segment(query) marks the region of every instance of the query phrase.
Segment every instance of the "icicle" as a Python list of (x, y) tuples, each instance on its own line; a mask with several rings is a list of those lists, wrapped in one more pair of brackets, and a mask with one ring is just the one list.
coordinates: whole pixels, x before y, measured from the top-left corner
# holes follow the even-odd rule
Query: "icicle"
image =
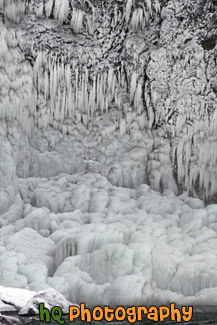
[(148, 24), (150, 17), (149, 12), (145, 10), (144, 11), (144, 18), (145, 24)]
[(0, 58), (4, 61), (6, 60), (9, 53), (8, 47), (4, 38), (3, 34), (1, 32), (0, 37)]
[(126, 23), (128, 23), (130, 18), (132, 6), (132, 0), (127, 0), (126, 9), (125, 17), (126, 21)]
[(45, 10), (46, 16), (47, 18), (51, 16), (52, 9), (53, 5), (53, 0), (46, 0), (45, 6)]
[(134, 71), (132, 74), (131, 80), (130, 95), (130, 101), (133, 102), (136, 89), (137, 84), (137, 80), (138, 76), (137, 71)]
[(146, 4), (149, 12), (152, 17), (152, 0), (146, 0)]
[(95, 9), (93, 9), (93, 12), (91, 16), (89, 15), (86, 16), (87, 26), (88, 32), (92, 35), (93, 35), (95, 28)]
[(20, 1), (18, 2), (14, 0), (8, 0), (4, 2), (6, 3), (5, 4), (4, 13), (5, 15), (8, 19), (13, 21), (17, 23), (20, 21), (22, 15), (25, 11), (25, 3), (24, 1)]
[(96, 102), (97, 108), (96, 106), (97, 110), (100, 106), (100, 101), (99, 99), (101, 94), (100, 81), (101, 76), (99, 74), (97, 77), (97, 82), (96, 97)]
[(105, 101), (105, 109), (106, 113), (108, 113), (109, 105), (109, 101), (108, 96), (106, 96)]
[(70, 65), (67, 65), (65, 69), (65, 76), (67, 91), (70, 87), (71, 83), (71, 70)]
[(5, 1), (4, 0), (0, 0), (0, 9), (4, 9), (5, 5)]
[(45, 75), (45, 82), (44, 80), (45, 87), (44, 94), (45, 92), (45, 96), (46, 102), (48, 100), (49, 96), (49, 82), (48, 73), (46, 70)]
[(189, 168), (191, 156), (191, 144), (190, 142), (186, 142), (185, 151), (185, 186), (187, 189), (189, 181), (188, 179), (189, 169)]
[(114, 9), (114, 28), (116, 26), (118, 21), (117, 9), (117, 5), (115, 2)]
[(177, 148), (177, 159), (178, 175), (178, 179), (179, 183), (182, 183), (184, 176), (184, 172), (183, 157), (184, 141), (180, 141)]
[(153, 88), (155, 87), (150, 87), (152, 88), (151, 91), (151, 97), (152, 103), (154, 107), (155, 108), (158, 101), (158, 94), (156, 90), (156, 89)]
[(61, 96), (60, 87), (58, 87), (58, 91), (57, 100), (55, 104), (55, 119), (58, 121), (60, 121), (60, 106)]
[(139, 115), (140, 113), (141, 115), (142, 109), (142, 86), (141, 82), (138, 82), (137, 88), (135, 93), (134, 102), (134, 107)]
[(44, 6), (42, 2), (40, 3), (38, 3), (35, 9), (36, 17), (41, 18), (43, 15)]
[(68, 90), (67, 106), (67, 117), (74, 117), (74, 108), (72, 96), (72, 90), (71, 85), (70, 83)]
[(94, 75), (93, 80), (93, 85), (92, 89), (90, 93), (90, 97), (91, 113), (90, 111), (92, 118), (93, 116), (95, 111), (96, 103), (96, 78)]
[(56, 94), (55, 90), (56, 88), (55, 82), (56, 80), (56, 75), (54, 76), (55, 71), (52, 67), (50, 70), (49, 86), (50, 98), (51, 105), (53, 105), (55, 96)]
[(111, 92), (113, 89), (113, 70), (111, 67), (108, 72), (108, 92)]
[(83, 95), (84, 101), (84, 108), (87, 115), (88, 115), (88, 70), (86, 69), (84, 76), (84, 97)]
[(63, 122), (65, 117), (65, 108), (66, 94), (66, 88), (64, 87), (62, 99), (61, 112), (60, 117), (60, 121)]
[(83, 25), (83, 19), (84, 15), (82, 11), (80, 10), (78, 10), (74, 8), (73, 9), (71, 21), (71, 27), (72, 25), (73, 32), (77, 34), (81, 32)]
[(211, 181), (210, 196), (213, 197), (217, 192), (217, 184), (216, 179), (217, 178), (213, 177), (212, 176)]
[(217, 136), (217, 108), (214, 112), (213, 116), (212, 117), (211, 126), (212, 132), (215, 133), (213, 134)]
[(186, 115), (184, 114), (179, 114), (177, 118), (176, 125), (176, 131), (177, 135), (180, 134), (181, 130), (182, 131), (184, 124), (185, 126), (186, 120)]
[(69, 0), (55, 0), (55, 4), (54, 13), (55, 18), (58, 19), (61, 24), (67, 20), (69, 13)]
[(160, 13), (161, 12), (161, 8), (160, 1), (159, 0), (155, 0), (154, 4), (154, 8), (156, 13)]
[(103, 95), (100, 99), (100, 106), (101, 112), (103, 115), (104, 111), (104, 98)]
[(138, 28), (142, 28), (146, 25), (146, 21), (144, 15), (144, 9), (140, 8), (138, 8), (138, 9), (134, 11), (132, 17), (131, 21), (131, 25), (134, 30), (138, 30)]

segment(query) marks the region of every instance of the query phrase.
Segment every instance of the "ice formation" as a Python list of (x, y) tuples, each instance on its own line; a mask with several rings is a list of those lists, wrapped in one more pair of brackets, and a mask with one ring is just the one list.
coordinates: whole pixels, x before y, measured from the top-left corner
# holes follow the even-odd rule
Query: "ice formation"
[[(204, 34), (213, 39), (214, 4), (197, 0), (193, 7), (186, 1), (127, 1), (109, 2), (54, 0), (22, 1), (0, 0), (0, 225), (0, 284), (7, 289), (0, 288), (0, 309), (2, 296), (11, 292), (8, 287), (28, 289), (30, 294), (52, 287), (74, 303), (126, 305), (176, 302), (182, 305), (217, 304), (217, 208), (216, 203), (217, 185), (217, 169), (216, 138), (217, 134), (215, 45), (211, 50)], [(25, 306), (24, 313), (33, 307), (34, 301)], [(201, 20), (196, 18), (205, 12)]]

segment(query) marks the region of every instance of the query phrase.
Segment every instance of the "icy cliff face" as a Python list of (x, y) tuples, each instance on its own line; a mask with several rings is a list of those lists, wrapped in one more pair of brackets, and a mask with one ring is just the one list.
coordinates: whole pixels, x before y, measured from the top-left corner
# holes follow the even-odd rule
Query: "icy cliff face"
[(217, 191), (216, 166), (217, 114), (215, 110), (216, 100), (215, 24), (216, 18), (216, 1), (159, 1), (89, 1), (49, 0), (28, 1), (0, 0), (0, 226), (0, 281), (1, 285), (25, 288), (37, 291), (53, 287), (74, 302), (85, 301), (90, 304), (127, 304), (176, 301), (183, 304), (216, 303), (217, 258), (216, 254), (217, 234), (217, 205), (204, 206), (204, 202), (214, 202)]
[[(89, 130), (92, 124), (101, 121), (104, 134), (118, 132), (121, 139), (137, 141), (144, 139), (144, 132), (151, 130), (153, 139), (147, 149), (147, 160), (144, 165), (148, 175), (147, 181), (153, 189), (160, 190), (170, 188), (177, 194), (184, 190), (207, 201), (211, 201), (217, 192), (216, 183), (216, 118), (215, 107), (216, 103), (215, 28), (215, 1), (195, 1), (190, 3), (186, 1), (119, 1), (115, 4), (109, 1), (92, 2), (88, 1), (1, 1), (0, 5), (2, 14), (1, 31), (1, 103), (0, 118), (12, 121), (16, 118), (29, 138), (36, 126), (45, 131), (49, 125), (65, 134), (72, 134), (73, 123), (85, 125)], [(121, 179), (123, 173), (123, 163), (118, 161), (119, 167), (115, 176), (110, 179)], [(114, 180), (113, 185), (134, 186), (130, 180), (124, 181), (119, 180), (117, 185)]]

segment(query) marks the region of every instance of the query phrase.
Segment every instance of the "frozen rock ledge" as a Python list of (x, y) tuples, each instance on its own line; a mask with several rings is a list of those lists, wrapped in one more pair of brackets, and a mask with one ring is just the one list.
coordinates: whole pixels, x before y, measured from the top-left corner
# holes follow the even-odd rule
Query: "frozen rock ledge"
[(55, 289), (51, 288), (38, 292), (22, 289), (5, 287), (0, 286), (0, 312), (13, 311), (18, 311), (19, 315), (34, 315), (39, 314), (38, 305), (43, 302), (45, 307), (50, 310), (55, 306), (60, 306), (64, 313), (68, 313), (68, 307), (73, 304), (68, 301), (59, 293)]

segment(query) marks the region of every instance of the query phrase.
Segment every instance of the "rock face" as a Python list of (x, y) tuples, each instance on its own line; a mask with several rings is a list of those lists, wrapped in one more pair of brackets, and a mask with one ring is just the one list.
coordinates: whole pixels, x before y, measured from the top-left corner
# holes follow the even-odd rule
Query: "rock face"
[(0, 4), (0, 242), (0, 281), (1, 285), (38, 291), (53, 287), (71, 301), (78, 303), (84, 301), (90, 304), (116, 304), (167, 303), (173, 301), (182, 304), (216, 304), (217, 266), (216, 262), (217, 228), (217, 209), (215, 204), (217, 191), (216, 168), (217, 163), (216, 146), (217, 126), (216, 99), (216, 2), (211, 0), (129, 1), (74, 1), (64, 0), (10, 1), (2, 0)]

